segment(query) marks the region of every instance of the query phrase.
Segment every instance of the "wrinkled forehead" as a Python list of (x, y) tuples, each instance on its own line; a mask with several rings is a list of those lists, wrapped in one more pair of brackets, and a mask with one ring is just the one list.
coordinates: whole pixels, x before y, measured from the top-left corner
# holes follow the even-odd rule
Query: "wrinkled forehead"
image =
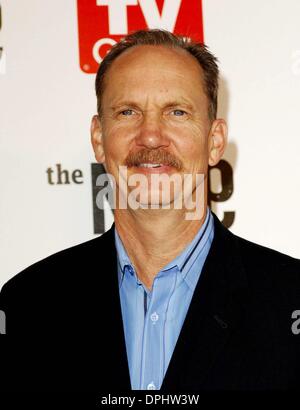
[(163, 46), (146, 46), (135, 46), (122, 53), (111, 65), (105, 75), (104, 87), (106, 96), (106, 101), (111, 99), (118, 95), (121, 99), (123, 93), (135, 95), (133, 94), (149, 93), (153, 94), (159, 92), (164, 93), (174, 94), (178, 93), (180, 88), (181, 94), (185, 94), (197, 99), (204, 94), (203, 70), (194, 56), (182, 49)]
[(200, 65), (195, 57), (186, 50), (182, 48), (173, 46), (163, 45), (137, 45), (127, 49), (116, 58), (112, 64), (115, 65), (119, 64), (121, 66), (129, 61), (138, 63), (138, 62), (148, 58), (154, 63), (159, 60), (166, 59), (173, 62), (173, 64), (182, 64), (187, 63), (196, 67), (201, 70)]

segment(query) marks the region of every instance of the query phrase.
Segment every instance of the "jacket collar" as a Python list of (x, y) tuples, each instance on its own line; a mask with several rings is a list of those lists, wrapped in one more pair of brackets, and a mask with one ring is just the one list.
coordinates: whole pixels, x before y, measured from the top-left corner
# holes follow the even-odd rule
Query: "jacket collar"
[(246, 302), (247, 279), (243, 265), (240, 259), (238, 245), (236, 238), (218, 219), (214, 213), (215, 236), (198, 282), (184, 323), (162, 386), (161, 390), (171, 390), (201, 388), (218, 354), (224, 346), (229, 337), (242, 318), (243, 314), (243, 307)]

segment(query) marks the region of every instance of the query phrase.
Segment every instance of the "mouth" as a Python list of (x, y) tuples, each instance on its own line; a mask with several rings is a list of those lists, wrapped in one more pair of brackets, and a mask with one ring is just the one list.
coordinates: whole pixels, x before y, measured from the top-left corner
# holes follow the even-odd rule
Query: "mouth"
[(164, 166), (163, 164), (157, 163), (158, 164), (150, 163), (141, 163), (143, 164), (139, 164), (138, 167), (147, 168), (156, 168)]
[(173, 168), (171, 165), (160, 163), (140, 163), (133, 166), (139, 171), (137, 172), (139, 172), (147, 174), (148, 173), (169, 173), (171, 172)]

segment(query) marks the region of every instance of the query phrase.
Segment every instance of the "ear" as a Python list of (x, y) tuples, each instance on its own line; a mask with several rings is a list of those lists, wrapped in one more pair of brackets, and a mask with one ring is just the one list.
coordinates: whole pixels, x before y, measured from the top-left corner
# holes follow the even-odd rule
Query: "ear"
[(209, 159), (208, 161), (210, 166), (216, 165), (220, 160), (224, 153), (227, 143), (227, 138), (228, 130), (227, 125), (225, 120), (221, 119), (217, 119), (213, 121), (209, 135), (208, 145), (209, 151)]
[(91, 140), (97, 162), (101, 163), (105, 163), (105, 158), (103, 146), (103, 142), (102, 127), (100, 119), (98, 115), (94, 115), (91, 122)]

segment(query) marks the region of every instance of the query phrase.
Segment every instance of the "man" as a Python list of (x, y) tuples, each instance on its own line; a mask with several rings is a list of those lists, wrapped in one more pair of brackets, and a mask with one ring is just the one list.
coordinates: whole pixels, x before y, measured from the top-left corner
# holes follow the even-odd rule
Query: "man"
[[(113, 226), (101, 237), (53, 255), (28, 268), (10, 280), (2, 289), (0, 307), (6, 314), (7, 327), (6, 388), (43, 391), (65, 390), (126, 391), (133, 389), (173, 391), (299, 389), (300, 341), (294, 322), (300, 305), (300, 261), (247, 241), (230, 233), (207, 207), (207, 168), (216, 164), (222, 156), (226, 145), (227, 129), (225, 121), (217, 118), (218, 69), (215, 58), (205, 46), (160, 30), (133, 32), (113, 48), (101, 64), (95, 80), (99, 114), (93, 117), (91, 126), (92, 142), (96, 158), (114, 180), (116, 197)], [(129, 182), (130, 177), (140, 181), (138, 192)], [(166, 175), (165, 182), (155, 186), (155, 177)], [(133, 205), (135, 199), (139, 206), (119, 206), (124, 199)], [(189, 189), (182, 189), (187, 176), (191, 176)]]

